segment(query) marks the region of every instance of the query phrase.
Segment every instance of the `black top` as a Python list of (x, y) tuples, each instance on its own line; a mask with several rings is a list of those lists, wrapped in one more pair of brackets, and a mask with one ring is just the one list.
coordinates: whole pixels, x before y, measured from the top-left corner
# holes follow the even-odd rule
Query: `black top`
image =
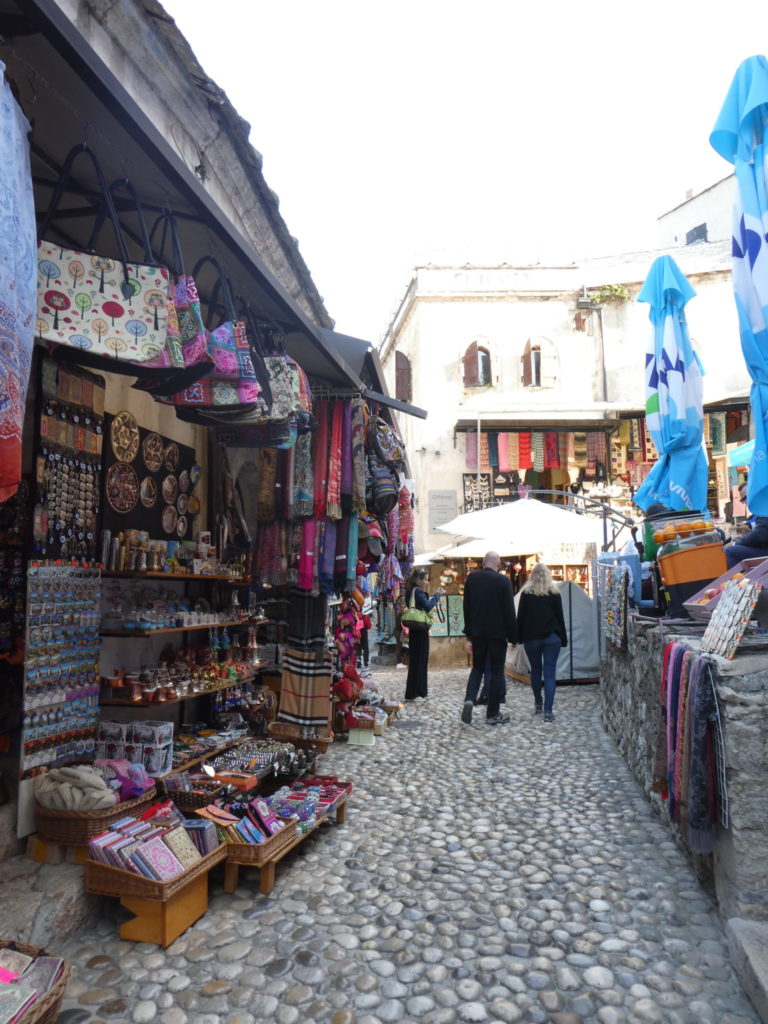
[(760, 549), (768, 547), (768, 517), (755, 517), (755, 525), (751, 532), (745, 536), (737, 539), (736, 543), (753, 548)]
[(568, 642), (560, 593), (552, 593), (544, 595), (536, 595), (524, 590), (521, 593), (517, 611), (518, 632), (521, 642), (537, 639), (544, 639), (554, 633), (560, 638), (562, 648), (566, 647)]
[(469, 637), (504, 640), (513, 643), (517, 643), (517, 632), (512, 585), (508, 577), (490, 568), (482, 568), (471, 573), (465, 582), (463, 603), (464, 619), (464, 633)]
[(405, 605), (410, 606), (410, 601), (411, 593), (416, 592), (413, 603), (415, 608), (427, 612), (431, 611), (438, 604), (441, 594), (436, 594), (430, 599), (425, 590), (416, 584), (408, 595)]

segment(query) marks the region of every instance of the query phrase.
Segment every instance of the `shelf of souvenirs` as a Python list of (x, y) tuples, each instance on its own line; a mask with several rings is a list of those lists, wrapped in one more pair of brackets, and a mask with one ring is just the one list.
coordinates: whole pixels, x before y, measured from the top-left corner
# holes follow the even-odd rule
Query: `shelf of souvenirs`
[(268, 662), (260, 661), (252, 664), (253, 674), (234, 680), (222, 681), (214, 686), (207, 687), (172, 698), (156, 699), (150, 701), (142, 699), (134, 699), (127, 697), (102, 696), (99, 701), (100, 706), (122, 706), (139, 707), (172, 706), (190, 700), (241, 686), (255, 681), (263, 669), (270, 667)]
[(182, 572), (145, 571), (125, 571), (103, 571), (101, 575), (103, 579), (133, 579), (144, 578), (161, 580), (194, 581), (210, 581), (237, 586), (250, 586), (250, 581), (243, 577), (234, 577), (230, 574), (223, 574), (207, 573), (197, 574)]
[(179, 772), (186, 771), (203, 763), (227, 751), (251, 738), (251, 733), (247, 731), (234, 737), (224, 744), (206, 751), (202, 754), (175, 766), (168, 772), (163, 775), (155, 776), (157, 778), (164, 778), (169, 775), (173, 775)]
[(144, 638), (159, 635), (188, 632), (206, 629), (237, 628), (246, 628), (264, 625), (271, 621), (266, 618), (216, 622), (172, 627), (166, 627), (148, 630), (138, 629), (102, 629), (99, 635), (103, 637), (140, 637)]

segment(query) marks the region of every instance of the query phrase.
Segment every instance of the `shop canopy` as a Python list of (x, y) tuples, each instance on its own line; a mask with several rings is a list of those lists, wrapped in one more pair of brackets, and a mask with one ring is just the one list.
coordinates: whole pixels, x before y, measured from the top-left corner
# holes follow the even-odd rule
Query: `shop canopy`
[[(220, 126), (220, 145), (236, 167), (244, 205), (257, 201), (269, 212), (278, 206), (261, 173), (261, 160), (248, 139), (248, 125), (238, 116), (224, 94), (205, 76), (174, 23), (155, 0), (130, 8), (126, 18), (141, 14), (142, 22), (130, 26), (136, 37), (125, 40), (126, 52), (145, 43), (146, 68), (139, 53), (132, 64), (129, 57), (120, 79), (55, 0), (1, 0), (0, 32), (6, 45), (2, 56), (23, 108), (33, 122), (32, 167), (37, 212), (45, 212), (65, 156), (73, 146), (85, 140), (98, 157), (109, 183), (128, 177), (139, 195), (148, 221), (153, 222), (162, 210), (169, 207), (176, 217), (187, 272), (201, 256), (216, 256), (236, 288), (265, 319), (283, 329), (287, 350), (313, 379), (338, 387), (361, 388), (361, 381), (341, 353), (324, 337), (318, 324), (331, 323), (296, 245), (276, 211), (271, 223), (280, 258), (297, 281), (305, 309), (276, 277), (248, 239), (229, 218), (203, 183), (211, 174), (210, 165), (196, 139), (195, 110), (212, 111)], [(107, 221), (93, 238), (94, 215), (100, 206), (93, 176), (85, 161), (55, 225), (56, 240), (76, 249), (105, 249), (111, 230)], [(177, 83), (182, 74), (190, 101), (177, 115), (178, 137), (168, 138), (151, 119), (150, 111), (160, 109), (167, 96), (150, 92)], [(138, 259), (142, 252), (131, 202), (122, 194), (117, 203), (131, 258)], [(217, 273), (207, 265), (196, 279), (204, 305), (214, 293)], [(196, 173), (178, 156), (179, 151), (197, 152), (201, 160)], [(166, 77), (155, 82), (152, 76), (164, 58)], [(120, 19), (119, 8), (109, 17)]]
[(538, 552), (560, 544), (577, 544), (596, 543), (601, 549), (603, 544), (603, 525), (598, 519), (533, 499), (527, 498), (477, 511), (465, 513), (438, 527), (439, 531), (466, 537), (478, 538), (485, 546), (485, 550), (497, 550), (500, 554), (504, 553), (492, 543), (503, 544), (510, 554), (525, 554)]
[(728, 454), (728, 467), (749, 466), (754, 452), (755, 444), (755, 440), (754, 439), (742, 444), (731, 450)]

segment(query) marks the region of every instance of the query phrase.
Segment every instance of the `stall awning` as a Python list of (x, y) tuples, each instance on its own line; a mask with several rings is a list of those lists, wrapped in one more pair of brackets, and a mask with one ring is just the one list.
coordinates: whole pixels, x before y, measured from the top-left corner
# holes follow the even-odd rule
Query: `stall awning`
[(728, 452), (728, 467), (749, 466), (754, 452), (755, 442), (753, 439), (740, 445)]
[[(603, 414), (588, 410), (581, 413), (574, 411), (560, 411), (551, 410), (527, 410), (516, 412), (480, 412), (480, 430), (521, 431), (539, 430), (554, 431), (604, 431), (616, 428), (619, 422), (618, 410)], [(454, 428), (456, 432), (476, 431), (478, 426), (478, 414), (469, 414), (456, 421)]]

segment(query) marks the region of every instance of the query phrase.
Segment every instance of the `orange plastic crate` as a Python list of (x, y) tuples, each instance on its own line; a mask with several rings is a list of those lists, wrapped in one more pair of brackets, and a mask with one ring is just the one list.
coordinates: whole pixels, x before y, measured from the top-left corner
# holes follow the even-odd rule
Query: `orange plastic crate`
[(714, 580), (726, 571), (727, 566), (722, 544), (717, 541), (680, 550), (658, 559), (659, 569), (662, 580), (666, 586), (701, 581), (702, 585), (707, 581)]

